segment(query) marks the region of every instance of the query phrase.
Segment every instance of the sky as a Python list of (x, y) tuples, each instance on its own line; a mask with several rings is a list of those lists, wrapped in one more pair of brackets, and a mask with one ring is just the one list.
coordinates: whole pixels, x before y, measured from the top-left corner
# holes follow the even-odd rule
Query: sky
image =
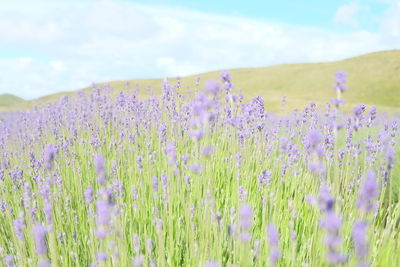
[(245, 67), (254, 67), (288, 63), (332, 61), (381, 50), (400, 49), (400, 0), (328, 1), (315, 0), (303, 1), (284, 0), (276, 1), (225, 1), (209, 0), (189, 1), (179, 0), (117, 1), (61, 0), (25, 1), (0, 1), (0, 93), (10, 93), (26, 99), (31, 99), (56, 92), (76, 90), (98, 82), (144, 78), (158, 78), (182, 76), (217, 70)]

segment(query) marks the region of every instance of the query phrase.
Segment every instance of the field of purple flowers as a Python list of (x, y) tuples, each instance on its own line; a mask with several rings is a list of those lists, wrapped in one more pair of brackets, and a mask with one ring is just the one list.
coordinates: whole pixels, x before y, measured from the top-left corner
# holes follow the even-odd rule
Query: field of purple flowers
[(228, 72), (222, 72), (219, 81), (208, 81), (201, 85), (198, 78), (191, 88), (181, 88), (179, 79), (173, 84), (166, 80), (163, 85), (163, 97), (137, 98), (139, 88), (128, 85), (116, 98), (109, 87), (99, 88), (94, 85), (91, 92), (80, 92), (76, 98), (63, 97), (60, 101), (30, 110), (6, 114), (0, 122), (0, 266), (288, 266), (400, 266), (400, 184), (398, 116), (380, 114), (374, 107), (356, 106), (352, 114), (339, 112), (347, 77), (341, 72), (337, 73), (334, 88), (338, 96), (324, 107), (317, 107), (313, 104), (285, 115), (271, 114), (261, 96), (248, 102), (234, 85)]

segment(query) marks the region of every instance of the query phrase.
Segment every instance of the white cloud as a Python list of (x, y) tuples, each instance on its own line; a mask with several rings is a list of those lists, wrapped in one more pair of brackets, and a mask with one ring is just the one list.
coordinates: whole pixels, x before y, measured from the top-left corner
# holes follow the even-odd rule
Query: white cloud
[(53, 71), (58, 72), (62, 72), (66, 70), (66, 67), (64, 62), (62, 61), (50, 61), (50, 65)]
[(192, 74), (219, 69), (261, 66), (283, 63), (335, 60), (377, 50), (399, 47), (399, 42), (394, 41), (398, 33), (394, 25), (398, 25), (395, 8), (391, 19), (382, 22), (382, 29), (380, 33), (375, 33), (359, 30), (347, 33), (337, 33), (317, 28), (297, 26), (234, 16), (219, 15), (184, 9), (124, 2), (103, 1), (99, 2), (35, 2), (35, 6), (23, 5), (11, 1), (0, 8), (0, 48), (14, 46), (33, 53), (29, 58), (0, 58), (0, 93), (11, 92), (26, 98), (32, 98), (58, 91), (79, 89), (94, 82), (122, 79), (174, 76)]
[(395, 38), (400, 41), (400, 1), (396, 1), (398, 2), (394, 2), (386, 12), (381, 24), (383, 33), (388, 37), (391, 38)]
[(352, 3), (348, 3), (343, 5), (339, 7), (335, 14), (334, 19), (333, 19), (335, 23), (342, 24), (355, 27), (359, 25), (359, 22), (357, 16), (359, 12), (364, 8), (357, 3), (353, 2)]

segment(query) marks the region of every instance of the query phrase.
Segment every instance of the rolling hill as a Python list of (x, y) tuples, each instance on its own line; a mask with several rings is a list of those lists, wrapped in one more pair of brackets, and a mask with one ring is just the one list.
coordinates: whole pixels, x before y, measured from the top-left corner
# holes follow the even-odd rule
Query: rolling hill
[[(265, 67), (233, 69), (230, 72), (236, 89), (241, 88), (244, 94), (249, 97), (260, 95), (264, 97), (267, 110), (278, 112), (281, 108), (281, 100), (284, 95), (287, 100), (286, 109), (301, 108), (313, 101), (320, 105), (324, 104), (336, 95), (332, 88), (336, 71), (341, 70), (348, 74), (348, 90), (344, 93), (343, 97), (346, 102), (345, 109), (350, 110), (355, 105), (361, 103), (369, 105), (376, 105), (380, 110), (392, 112), (400, 112), (400, 50), (391, 50), (372, 53), (339, 61), (320, 63), (286, 64)], [(11, 101), (12, 95), (0, 95), (0, 107), (7, 110), (33, 107), (33, 105), (56, 100), (63, 95), (76, 95), (76, 92), (63, 92), (29, 101)], [(151, 86), (156, 94), (161, 92), (162, 79), (139, 79), (128, 81), (133, 88), (137, 82), (141, 89), (138, 96), (145, 97), (148, 93), (146, 87)], [(188, 85), (193, 87), (195, 76), (201, 76), (201, 83), (211, 79), (218, 80), (220, 71), (214, 71), (182, 78), (182, 89)], [(113, 81), (97, 84), (102, 85), (108, 84), (116, 91), (125, 90), (125, 81)], [(176, 79), (172, 78), (169, 83), (176, 84)], [(82, 90), (90, 90), (90, 86)]]
[(1, 94), (0, 97), (0, 107), (6, 108), (11, 107), (17, 106), (24, 103), (25, 101), (25, 100), (21, 98), (11, 94)]

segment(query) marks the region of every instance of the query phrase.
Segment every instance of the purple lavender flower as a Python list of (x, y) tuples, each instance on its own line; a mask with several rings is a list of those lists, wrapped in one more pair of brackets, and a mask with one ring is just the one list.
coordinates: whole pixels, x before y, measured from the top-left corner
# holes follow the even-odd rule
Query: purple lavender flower
[(376, 116), (377, 110), (375, 106), (372, 106), (370, 110), (369, 117), (368, 115), (367, 127), (371, 127), (373, 122), (376, 118)]
[(239, 167), (241, 166), (242, 161), (242, 157), (240, 152), (237, 152), (236, 155), (236, 166)]
[(270, 246), (273, 247), (278, 247), (279, 245), (279, 238), (280, 240), (279, 234), (274, 224), (269, 224), (267, 230), (268, 241)]
[(104, 252), (100, 252), (102, 251), (96, 253), (96, 259), (101, 262), (105, 262), (107, 260), (108, 256), (108, 254)]
[(205, 263), (201, 266), (204, 267), (218, 267), (222, 266), (218, 263), (213, 261), (209, 261)]
[(279, 234), (274, 224), (269, 224), (267, 228), (267, 233), (268, 241), (270, 248), (270, 256), (269, 254), (270, 261), (270, 265), (272, 266), (276, 266), (277, 261), (281, 258), (281, 253), (279, 249), (279, 238), (280, 240)]
[(363, 104), (361, 104), (357, 105), (353, 110), (353, 113), (355, 117), (359, 120), (362, 120), (363, 118), (363, 116), (362, 115), (366, 108), (367, 107)]
[(22, 240), (24, 239), (24, 235), (23, 231), (25, 226), (24, 223), (23, 217), (22, 216), (14, 220), (14, 230), (18, 240)]
[(101, 184), (105, 184), (106, 182), (106, 170), (104, 157), (102, 154), (98, 154), (94, 156), (95, 169), (97, 176), (97, 181)]
[(45, 259), (44, 259), (40, 261), (38, 267), (51, 267), (51, 265), (49, 261)]
[(271, 178), (272, 172), (270, 171), (264, 170), (258, 177), (258, 182), (259, 186), (269, 186), (271, 183)]
[(53, 168), (53, 164), (57, 151), (53, 145), (48, 145), (45, 150), (44, 153), (44, 159), (45, 165), (48, 170), (51, 170)]
[(44, 206), (42, 210), (45, 216), (46, 222), (47, 224), (51, 224), (52, 222), (52, 206), (50, 200), (45, 200), (44, 202)]
[(321, 141), (321, 136), (319, 131), (315, 129), (314, 129), (310, 131), (306, 137), (305, 142), (305, 146), (308, 153), (311, 153), (315, 151), (318, 145)]
[(361, 189), (360, 195), (358, 200), (357, 202), (357, 206), (367, 212), (374, 210), (375, 206), (373, 202), (373, 201), (378, 195), (378, 185), (376, 181), (376, 179), (375, 172), (371, 169), (369, 169), (366, 174), (365, 177), (365, 181)]
[(240, 224), (242, 228), (242, 229), (246, 230), (250, 228), (252, 223), (253, 217), (253, 210), (250, 204), (245, 204), (243, 205), (242, 205), (239, 212), (240, 218)]
[(197, 130), (192, 130), (189, 134), (192, 138), (193, 139), (197, 141), (201, 139), (202, 139), (205, 134), (204, 130), (203, 129), (199, 129)]
[(45, 227), (40, 223), (38, 223), (33, 226), (33, 235), (35, 243), (37, 255), (43, 255), (47, 254), (47, 250), (46, 235), (47, 232)]
[(112, 211), (112, 207), (109, 201), (98, 200), (96, 203), (97, 212), (96, 221), (97, 225), (97, 229), (95, 230), (95, 234), (99, 239), (103, 239), (107, 236), (108, 232), (107, 228), (110, 223), (111, 215)]
[(166, 140), (166, 131), (167, 129), (165, 124), (164, 123), (160, 123), (162, 124), (160, 125), (158, 130), (161, 141), (161, 142), (165, 142)]
[(84, 191), (84, 193), (86, 204), (88, 204), (88, 205), (92, 203), (93, 201), (93, 188), (94, 187), (90, 186)]
[(220, 75), (222, 82), (223, 82), (226, 83), (224, 82), (230, 83), (231, 81), (231, 75), (230, 75), (229, 71), (223, 71), (223, 73), (222, 71)]
[(111, 217), (111, 208), (110, 204), (106, 201), (100, 201), (100, 200), (96, 202), (97, 214), (97, 224), (102, 225), (106, 225), (108, 224)]
[(168, 163), (169, 165), (173, 165), (176, 164), (177, 160), (176, 146), (170, 142), (168, 142), (164, 151), (167, 155), (168, 159)]
[(213, 154), (215, 152), (215, 148), (212, 146), (206, 146), (208, 147), (203, 147), (201, 150), (201, 154), (205, 156), (209, 156)]
[(344, 100), (335, 98), (332, 98), (331, 101), (331, 103), (337, 107), (338, 107), (342, 106), (345, 102)]
[(331, 195), (330, 193), (330, 189), (328, 186), (324, 185), (323, 184), (320, 188), (318, 199), (318, 203), (321, 211), (324, 212), (329, 212), (333, 210), (334, 205), (335, 201)]
[(153, 191), (156, 193), (158, 193), (159, 187), (158, 178), (155, 176), (154, 175), (152, 179), (152, 183)]
[(151, 255), (153, 248), (153, 240), (150, 238), (149, 237), (146, 241), (146, 247), (147, 253)]
[(320, 189), (318, 200), (320, 207), (321, 212), (324, 212), (323, 217), (320, 222), (320, 227), (326, 230), (327, 234), (325, 240), (328, 249), (327, 254), (327, 259), (330, 264), (339, 264), (347, 261), (348, 257), (339, 251), (341, 243), (340, 230), (342, 222), (341, 218), (335, 214), (334, 209), (334, 200), (331, 195), (329, 187), (323, 185)]
[(195, 79), (195, 85), (198, 86), (199, 86), (200, 81), (201, 77), (199, 76), (198, 75)]
[(327, 255), (327, 259), (330, 264), (339, 264), (347, 261), (347, 256), (346, 256), (339, 252), (339, 250), (341, 243), (340, 231), (342, 220), (336, 215), (334, 211), (328, 211), (324, 218), (320, 222), (321, 228), (325, 229), (327, 233), (325, 240), (328, 250)]
[(134, 184), (131, 188), (132, 192), (132, 197), (134, 201), (135, 199), (135, 201), (139, 199), (138, 194), (137, 188)]
[(320, 174), (320, 175), (324, 173), (326, 168), (325, 169), (325, 164), (322, 162), (310, 162), (308, 166), (308, 168), (311, 172), (316, 174)]
[(200, 174), (204, 169), (204, 166), (200, 164), (193, 164), (189, 166), (191, 171), (196, 174)]
[(188, 161), (190, 157), (189, 155), (185, 154), (183, 154), (182, 157), (182, 161), (184, 165), (187, 165)]
[(205, 85), (205, 88), (206, 92), (207, 92), (214, 95), (214, 96), (218, 94), (220, 91), (220, 86), (216, 81), (212, 80), (208, 81), (207, 82)]
[(367, 231), (368, 226), (366, 222), (364, 221), (356, 221), (353, 226), (352, 236), (356, 253), (360, 261), (359, 267), (360, 266), (368, 266), (367, 261), (366, 263), (368, 252)]
[(133, 244), (133, 248), (136, 254), (139, 252), (140, 248), (140, 241), (139, 237), (137, 233), (133, 234), (133, 239), (132, 237)]
[(387, 167), (388, 169), (392, 169), (394, 166), (394, 164), (396, 152), (393, 146), (392, 146), (388, 144), (385, 150), (384, 149), (384, 153), (387, 159)]
[(332, 88), (336, 91), (344, 92), (347, 88), (346, 88), (345, 84), (347, 81), (347, 77), (346, 73), (342, 71), (338, 71), (337, 73), (336, 71), (335, 79), (336, 85)]
[(8, 256), (7, 254), (4, 258), (4, 263), (6, 267), (12, 267), (16, 266), (14, 264), (14, 259), (13, 255), (8, 254)]

